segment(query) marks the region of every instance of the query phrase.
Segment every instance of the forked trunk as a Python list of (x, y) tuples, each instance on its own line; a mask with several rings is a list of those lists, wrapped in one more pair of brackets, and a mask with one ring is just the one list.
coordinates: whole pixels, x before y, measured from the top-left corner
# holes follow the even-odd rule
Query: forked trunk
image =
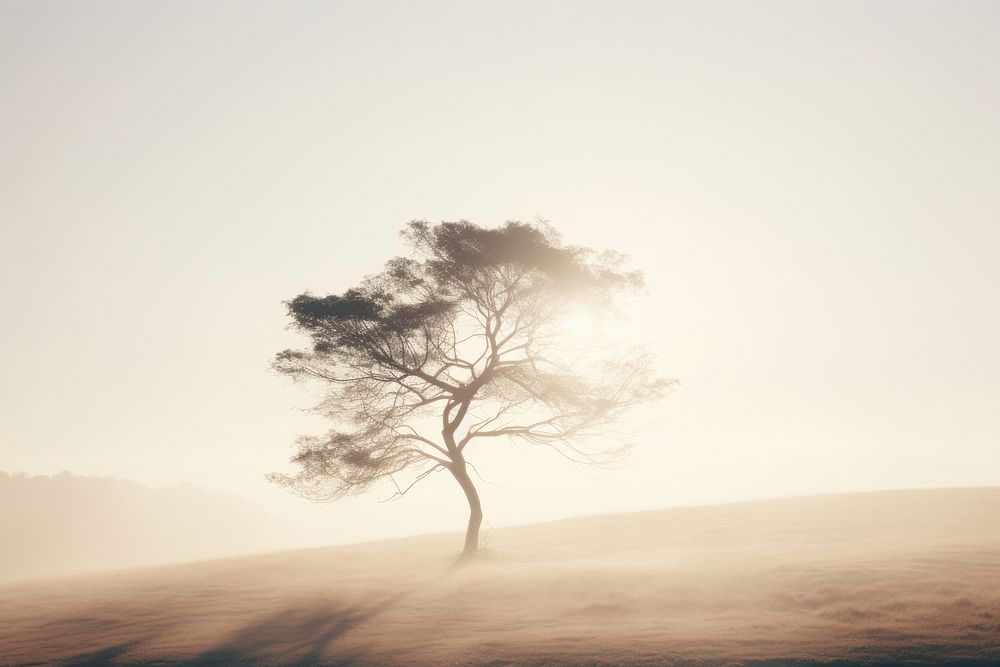
[(464, 491), (470, 507), (470, 513), (464, 547), (459, 562), (467, 561), (475, 557), (478, 553), (479, 532), (483, 517), (480, 500), (476, 489), (467, 471), (465, 461), (461, 461), (452, 470), (453, 475)]

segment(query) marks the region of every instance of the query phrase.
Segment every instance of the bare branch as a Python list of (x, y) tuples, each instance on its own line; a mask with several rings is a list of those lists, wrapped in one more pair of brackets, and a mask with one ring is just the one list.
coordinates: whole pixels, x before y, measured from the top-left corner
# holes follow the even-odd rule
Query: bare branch
[[(588, 359), (570, 358), (560, 346), (559, 320), (578, 307), (595, 307), (612, 314), (617, 293), (641, 285), (639, 273), (623, 271), (617, 259), (582, 248), (563, 245), (555, 231), (546, 225), (511, 222), (493, 230), (462, 221), (433, 225), (415, 220), (403, 231), (414, 255), (391, 259), (383, 270), (343, 293), (320, 297), (304, 293), (287, 302), (293, 328), (309, 338), (309, 348), (279, 353), (272, 364), (274, 370), (298, 380), (312, 380), (324, 388), (325, 396), (315, 410), (339, 426), (325, 435), (299, 438), (294, 475), (273, 475), (269, 478), (313, 500), (325, 501), (363, 492), (387, 477), (400, 496), (437, 470), (448, 469), (462, 487), (470, 503), (470, 529), (481, 518), (478, 496), (466, 467), (482, 478), (465, 456), (468, 444), (497, 437), (550, 448), (577, 465), (596, 465), (625, 451), (603, 442), (591, 449), (584, 441), (602, 433), (625, 409), (660, 395), (672, 385), (653, 376), (649, 359), (635, 352), (621, 360), (592, 365)], [(409, 470), (420, 471), (405, 489), (396, 484), (395, 476)], [(428, 438), (427, 425), (441, 433)]]

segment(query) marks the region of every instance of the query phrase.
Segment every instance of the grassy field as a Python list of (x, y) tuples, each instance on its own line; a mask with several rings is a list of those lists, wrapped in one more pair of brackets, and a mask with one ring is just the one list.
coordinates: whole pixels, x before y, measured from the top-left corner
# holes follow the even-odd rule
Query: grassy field
[(44, 664), (566, 664), (1000, 664), (1000, 489), (948, 489), (834, 495), (590, 517), (489, 531), (482, 561), (451, 573), (448, 566), (462, 543), (460, 534), (439, 535), (5, 585), (0, 590), (0, 664)]

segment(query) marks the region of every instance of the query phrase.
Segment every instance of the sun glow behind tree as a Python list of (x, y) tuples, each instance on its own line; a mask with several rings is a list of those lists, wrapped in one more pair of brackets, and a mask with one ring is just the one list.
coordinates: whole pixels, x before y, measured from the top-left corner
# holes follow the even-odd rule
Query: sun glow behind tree
[(551, 226), (511, 222), (494, 230), (463, 221), (433, 225), (415, 220), (402, 232), (414, 254), (389, 260), (382, 271), (341, 294), (318, 297), (305, 292), (286, 303), (295, 328), (311, 338), (310, 350), (286, 350), (276, 357), (273, 368), (281, 373), (326, 384), (328, 392), (316, 411), (337, 425), (323, 436), (301, 436), (293, 462), (301, 467), (295, 475), (272, 474), (271, 479), (312, 500), (328, 501), (365, 491), (379, 480), (391, 478), (400, 495), (432, 473), (448, 470), (466, 495), (471, 510), (462, 557), (475, 555), (483, 510), (468, 468), (467, 447), (501, 437), (550, 448), (576, 464), (601, 465), (619, 459), (628, 447), (610, 445), (602, 436), (626, 409), (663, 394), (675, 381), (655, 377), (648, 354), (636, 347), (605, 354), (604, 348), (581, 346), (581, 313), (618, 318), (621, 296), (642, 287), (641, 273), (624, 270), (622, 256), (564, 245)]

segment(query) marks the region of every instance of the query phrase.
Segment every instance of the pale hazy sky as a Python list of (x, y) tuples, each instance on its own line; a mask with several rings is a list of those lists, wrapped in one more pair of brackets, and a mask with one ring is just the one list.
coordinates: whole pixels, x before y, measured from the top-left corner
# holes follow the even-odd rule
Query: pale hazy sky
[(496, 444), (469, 452), (481, 472), (498, 486), (481, 485), (487, 522), (502, 525), (569, 515), (841, 490), (1000, 484), (1000, 27), (1000, 3), (992, 2), (236, 2), (5, 2), (0, 3), (0, 281), (5, 359), (0, 380), (0, 470), (114, 475), (160, 486), (183, 480), (256, 499), (289, 516), (301, 510), (324, 526), (320, 541), (463, 528), (467, 507), (454, 480), (437, 475), (400, 502), (377, 504), (385, 492), (332, 507), (311, 508), (263, 482), (264, 473), (284, 467), (295, 435), (325, 427), (299, 411), (311, 398), (266, 370), (274, 352), (293, 344), (281, 301), (304, 291), (341, 291), (403, 249), (396, 233), (408, 219), (468, 219), (487, 224), (544, 216), (571, 242), (623, 251), (646, 273), (651, 293), (634, 319), (681, 388), (641, 418), (651, 422), (626, 468), (584, 476), (553, 454)]

